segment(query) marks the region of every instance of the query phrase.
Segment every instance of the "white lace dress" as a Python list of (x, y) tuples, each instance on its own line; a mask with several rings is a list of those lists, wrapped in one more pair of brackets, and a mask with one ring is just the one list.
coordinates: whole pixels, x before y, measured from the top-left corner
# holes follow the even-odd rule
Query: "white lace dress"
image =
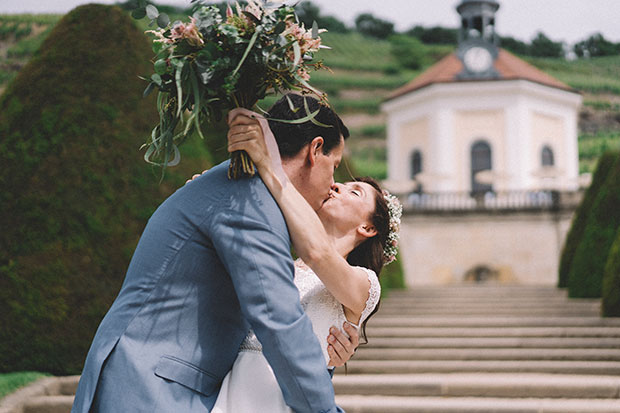
[[(233, 413), (292, 412), (285, 402), (272, 370), (262, 353), (262, 346), (251, 330), (241, 345), (240, 351), (231, 370), (225, 377), (217, 400), (211, 413)], [(312, 322), (313, 330), (321, 345), (325, 359), (326, 367), (329, 360), (327, 350), (327, 338), (331, 326), (341, 326), (346, 320), (342, 306), (325, 287), (315, 273), (299, 259), (295, 263), (295, 284), (299, 290), (302, 307)], [(375, 273), (371, 270), (363, 268), (367, 273), (370, 285), (368, 298), (360, 319), (360, 325), (376, 307), (380, 297), (380, 286)]]

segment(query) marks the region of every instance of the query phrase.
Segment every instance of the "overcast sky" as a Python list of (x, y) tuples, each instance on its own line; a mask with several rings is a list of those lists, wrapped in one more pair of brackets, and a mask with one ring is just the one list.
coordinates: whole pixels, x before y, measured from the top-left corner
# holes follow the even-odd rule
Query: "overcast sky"
[[(499, 0), (500, 8), (498, 12), (496, 25), (498, 33), (527, 41), (531, 40), (538, 31), (542, 31), (553, 40), (571, 43), (584, 39), (594, 32), (601, 32), (606, 38), (615, 42), (620, 42), (620, 0)], [(351, 25), (358, 14), (368, 12), (396, 24), (396, 30), (405, 30), (415, 25), (432, 26), (459, 27), (459, 20), (455, 8), (461, 0), (312, 0), (315, 4), (319, 5), (323, 13), (333, 15)], [(13, 13), (65, 13), (78, 5), (92, 2), (111, 4), (117, 0), (0, 0), (0, 14)], [(190, 4), (190, 0), (160, 0), (155, 3), (186, 6)]]

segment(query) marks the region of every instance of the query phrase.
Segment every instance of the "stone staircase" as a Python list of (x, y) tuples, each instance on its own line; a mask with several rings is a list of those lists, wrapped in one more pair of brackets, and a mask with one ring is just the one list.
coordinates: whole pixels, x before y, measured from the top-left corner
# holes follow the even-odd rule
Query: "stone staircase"
[(79, 378), (79, 376), (69, 376), (67, 377), (48, 377), (41, 379), (30, 385), (15, 392), (0, 400), (0, 413), (69, 413), (72, 405)]
[(350, 413), (443, 412), (512, 413), (620, 413), (620, 319), (604, 319), (599, 316), (600, 300), (567, 299), (565, 292), (548, 287), (490, 285), (486, 284), (419, 288), (409, 291), (394, 291), (381, 303), (381, 308), (368, 324), (369, 344), (360, 347), (348, 366), (348, 375), (338, 368), (334, 381), (338, 404)]
[[(599, 300), (568, 300), (564, 292), (553, 288), (537, 287), (486, 285), (465, 285), (452, 287), (428, 287), (390, 293), (368, 325), (369, 344), (361, 347), (348, 365), (348, 375), (340, 368), (334, 378), (338, 404), (349, 413), (440, 413), (620, 413), (620, 319), (604, 319), (599, 317)], [(79, 376), (56, 378), (45, 378), (7, 397), (0, 402), (0, 413), (69, 413)]]

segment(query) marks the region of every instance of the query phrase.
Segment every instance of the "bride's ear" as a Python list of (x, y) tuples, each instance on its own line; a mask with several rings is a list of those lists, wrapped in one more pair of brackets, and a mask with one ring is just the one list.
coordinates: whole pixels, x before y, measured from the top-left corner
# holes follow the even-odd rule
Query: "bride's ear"
[(369, 223), (364, 223), (366, 224), (361, 224), (357, 229), (358, 234), (362, 236), (362, 237), (369, 238), (374, 236), (377, 235), (377, 231), (374, 225), (373, 225)]
[(315, 165), (317, 157), (323, 152), (324, 140), (322, 136), (317, 136), (311, 141), (309, 145), (308, 160), (311, 166)]

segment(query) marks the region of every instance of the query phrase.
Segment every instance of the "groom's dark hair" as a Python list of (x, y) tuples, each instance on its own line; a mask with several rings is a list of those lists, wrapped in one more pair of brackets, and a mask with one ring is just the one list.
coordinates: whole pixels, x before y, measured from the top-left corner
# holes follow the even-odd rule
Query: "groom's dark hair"
[[(317, 136), (321, 136), (324, 140), (323, 153), (327, 154), (340, 143), (340, 135), (345, 139), (349, 137), (349, 131), (340, 118), (331, 108), (321, 103), (313, 97), (289, 93), (277, 101), (268, 111), (269, 125), (277, 142), (281, 158), (289, 158), (294, 156)], [(277, 121), (281, 120), (292, 120), (301, 119), (307, 116), (306, 104), (311, 114), (320, 110), (314, 118), (317, 122), (330, 127), (320, 126), (310, 120), (299, 124), (293, 124)]]

